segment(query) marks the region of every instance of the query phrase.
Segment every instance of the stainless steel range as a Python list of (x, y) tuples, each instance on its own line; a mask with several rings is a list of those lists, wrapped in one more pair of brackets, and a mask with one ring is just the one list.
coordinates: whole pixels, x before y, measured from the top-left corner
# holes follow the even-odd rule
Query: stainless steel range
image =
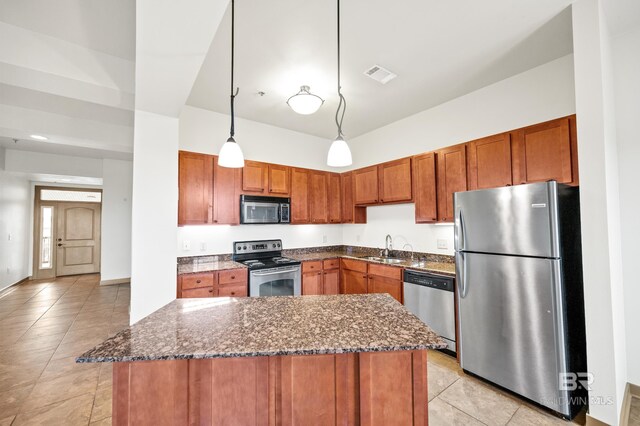
[(264, 296), (274, 296), (301, 295), (301, 261), (293, 260), (282, 256), (282, 240), (258, 240), (256, 241), (239, 241), (233, 243), (233, 260), (246, 265), (249, 269), (249, 296), (253, 297)]

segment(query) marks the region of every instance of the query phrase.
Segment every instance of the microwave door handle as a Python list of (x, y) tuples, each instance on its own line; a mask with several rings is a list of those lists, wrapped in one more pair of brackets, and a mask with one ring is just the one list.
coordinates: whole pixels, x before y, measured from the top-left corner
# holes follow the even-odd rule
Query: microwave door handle
[(256, 272), (251, 273), (255, 276), (266, 276), (279, 275), (285, 273), (291, 272), (295, 272), (299, 270), (299, 268), (294, 268), (292, 269), (282, 270), (271, 272), (262, 273)]

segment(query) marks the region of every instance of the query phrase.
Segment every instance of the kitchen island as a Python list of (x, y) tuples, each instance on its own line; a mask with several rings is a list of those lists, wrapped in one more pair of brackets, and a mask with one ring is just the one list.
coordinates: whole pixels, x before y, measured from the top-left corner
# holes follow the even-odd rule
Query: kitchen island
[(360, 295), (244, 298), (182, 299), (174, 301), (77, 358), (77, 362), (113, 362), (113, 423), (117, 425), (133, 424), (176, 425), (199, 424), (245, 424), (249, 425), (334, 424), (427, 425), (427, 349), (443, 348), (447, 345), (428, 327), (387, 294)]

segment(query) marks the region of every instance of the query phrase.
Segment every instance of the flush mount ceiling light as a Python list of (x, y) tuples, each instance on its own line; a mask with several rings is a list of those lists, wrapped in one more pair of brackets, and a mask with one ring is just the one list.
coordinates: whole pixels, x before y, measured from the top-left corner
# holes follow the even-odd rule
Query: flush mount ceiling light
[(352, 164), (352, 156), (348, 145), (344, 139), (342, 131), (342, 124), (346, 109), (346, 101), (341, 92), (340, 73), (340, 0), (337, 0), (337, 52), (338, 88), (339, 104), (336, 112), (335, 119), (338, 131), (338, 135), (331, 145), (327, 157), (327, 165), (334, 167), (344, 167)]
[(49, 139), (47, 137), (35, 134), (31, 134), (33, 135), (30, 135), (30, 139), (31, 138), (36, 140), (45, 141)]
[(222, 167), (233, 168), (240, 168), (244, 167), (244, 157), (241, 149), (234, 139), (235, 130), (234, 123), (234, 101), (240, 89), (234, 89), (234, 37), (235, 9), (234, 0), (231, 0), (231, 7), (231, 71), (230, 110), (231, 116), (230, 135), (226, 142), (223, 145), (219, 153), (218, 165)]
[(310, 93), (310, 86), (302, 85), (298, 93), (287, 100), (287, 104), (292, 108), (294, 112), (304, 115), (309, 115), (315, 113), (323, 104), (324, 100), (315, 94)]

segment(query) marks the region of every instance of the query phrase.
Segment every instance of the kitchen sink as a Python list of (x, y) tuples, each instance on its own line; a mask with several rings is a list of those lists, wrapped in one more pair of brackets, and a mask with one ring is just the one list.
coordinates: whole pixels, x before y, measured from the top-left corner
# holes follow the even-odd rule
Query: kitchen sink
[(405, 261), (404, 259), (394, 258), (390, 258), (374, 256), (365, 256), (360, 258), (363, 258), (361, 259), (372, 261), (390, 264), (396, 264), (401, 263)]

